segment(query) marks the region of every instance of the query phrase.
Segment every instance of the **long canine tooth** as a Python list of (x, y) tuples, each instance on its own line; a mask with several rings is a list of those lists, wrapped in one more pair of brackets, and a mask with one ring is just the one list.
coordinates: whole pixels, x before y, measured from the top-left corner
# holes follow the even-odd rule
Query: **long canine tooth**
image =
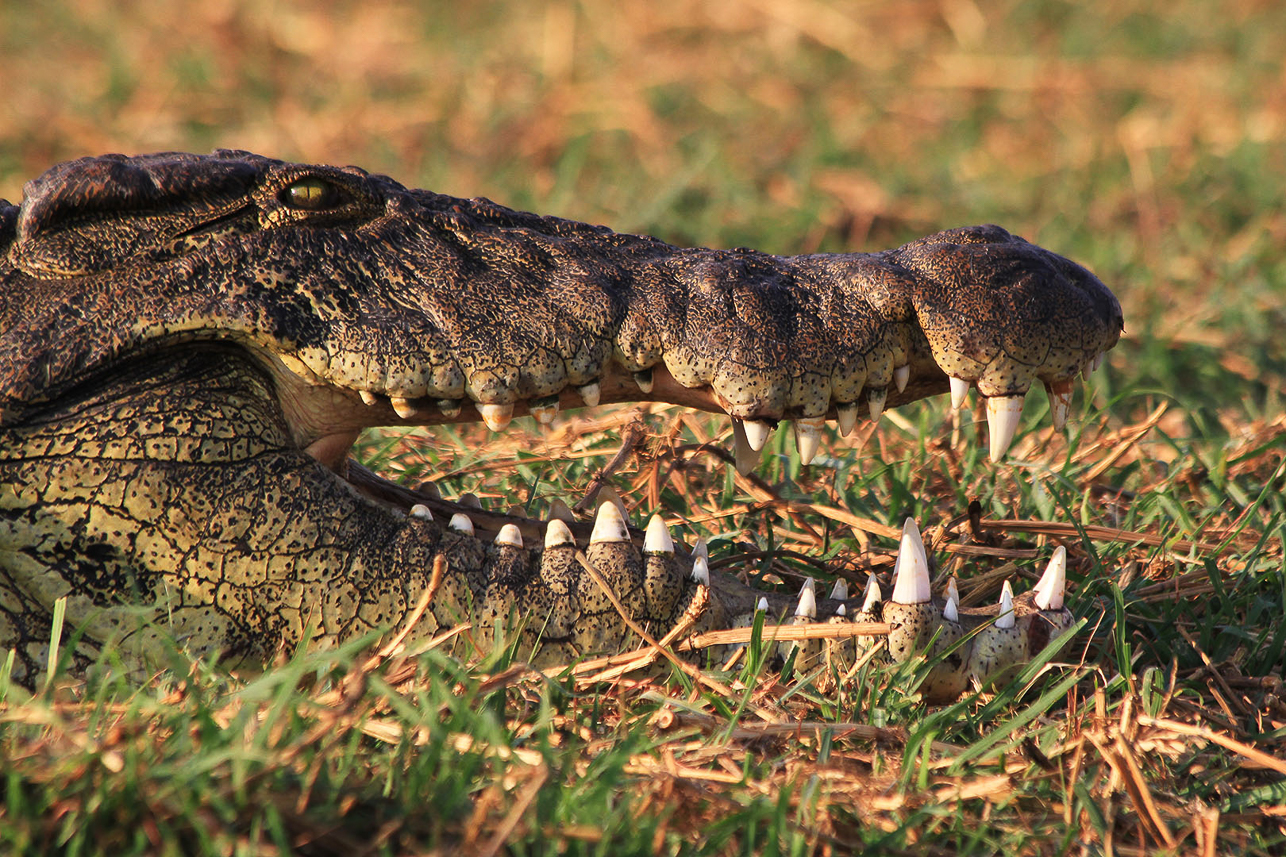
[(650, 369), (645, 369), (634, 373), (634, 379), (641, 392), (648, 394), (652, 392), (654, 379), (653, 378), (653, 371)]
[(390, 402), (395, 413), (402, 419), (411, 419), (417, 412), (417, 407), (409, 400), (402, 397), (391, 397)]
[(963, 406), (967, 398), (971, 386), (969, 381), (959, 378), (953, 376), (949, 376), (950, 385), (951, 403), (952, 409), (958, 409)]
[(795, 613), (796, 617), (815, 619), (817, 615), (817, 608), (815, 590), (815, 584), (812, 578), (808, 578), (801, 589), (798, 603)]
[(943, 618), (951, 622), (959, 622), (958, 613), (959, 597), (955, 577), (949, 578), (946, 598), (946, 602), (943, 609)]
[(558, 518), (553, 518), (547, 525), (544, 541), (545, 550), (575, 544), (574, 537), (566, 523)]
[(870, 613), (881, 602), (883, 597), (881, 589), (874, 572), (868, 574), (868, 580), (865, 588), (863, 604), (861, 610), (864, 613)]
[(675, 550), (673, 541), (662, 517), (658, 514), (654, 514), (650, 519), (646, 531), (643, 549), (645, 553), (660, 554), (674, 554)]
[(629, 541), (629, 534), (621, 512), (616, 503), (609, 499), (601, 503), (595, 521), (589, 543), (593, 544)]
[(694, 558), (693, 566), (691, 574), (691, 579), (701, 585), (710, 586), (710, 573), (708, 564), (708, 560), (704, 557), (699, 556)]
[(759, 453), (754, 450), (748, 438), (744, 421), (733, 418), (733, 434), (734, 438), (733, 449), (736, 470), (741, 475), (747, 475), (754, 470), (759, 460)]
[(1073, 395), (1073, 389), (1071, 380), (1044, 383), (1049, 401), (1054, 426), (1057, 431), (1061, 431), (1065, 427)]
[(986, 398), (986, 403), (989, 434), (990, 457), (993, 462), (1000, 461), (1008, 450), (1018, 427), (1021, 418), (1024, 396), (998, 396)]
[(708, 560), (709, 554), (708, 544), (704, 538), (698, 538), (694, 544), (692, 551), (692, 555), (694, 559), (699, 556), (704, 557)]
[(836, 607), (835, 616), (840, 617), (847, 617), (847, 608), (845, 604), (841, 604)]
[(762, 595), (755, 607), (755, 611), (766, 613), (769, 608), (768, 600), (764, 597)]
[(570, 508), (566, 502), (560, 498), (556, 498), (550, 502), (547, 514), (547, 519), (558, 519), (566, 523), (574, 522), (575, 518)]
[(592, 382), (577, 388), (577, 391), (587, 406), (592, 407), (598, 406), (601, 396), (601, 388), (599, 382)]
[(378, 402), (378, 396), (374, 393), (368, 390), (360, 390), (359, 395), (363, 402), (368, 406), (375, 406)]
[(1040, 610), (1059, 610), (1063, 607), (1064, 601), (1066, 570), (1066, 549), (1060, 545), (1055, 551), (1042, 577), (1034, 589), (1035, 603)]
[(505, 524), (500, 529), (494, 541), (498, 545), (503, 545), (518, 548), (523, 548), (523, 541), (521, 533), (518, 527), (513, 524)]
[(901, 366), (895, 367), (894, 372), (894, 380), (896, 388), (898, 392), (903, 392), (908, 384), (910, 376), (910, 365), (906, 364)]
[(892, 601), (902, 604), (919, 604), (929, 602), (932, 598), (927, 557), (919, 530), (912, 518), (906, 518), (894, 570), (895, 579)]
[(409, 516), (424, 520), (432, 521), (433, 517), (429, 508), (422, 504), (416, 504), (410, 509)]
[(811, 463), (816, 456), (820, 445), (820, 431), (824, 421), (818, 418), (801, 418), (794, 420), (794, 423), (798, 453), (802, 464), (806, 465)]
[(757, 452), (762, 450), (772, 430), (772, 425), (764, 420), (742, 420), (747, 441), (751, 449)]
[(856, 424), (859, 410), (858, 405), (855, 403), (836, 403), (836, 418), (837, 426), (841, 436), (846, 437), (852, 432)]
[(449, 528), (470, 535), (474, 535), (474, 527), (470, 518), (463, 513), (457, 513), (453, 515), (448, 524)]
[(499, 432), (505, 429), (512, 420), (513, 404), (478, 403), (477, 408), (484, 422), (492, 432)]
[(870, 417), (873, 422), (877, 422), (882, 414), (887, 397), (887, 388), (872, 388), (868, 393), (868, 401)]
[(843, 578), (839, 578), (835, 582), (830, 593), (829, 597), (834, 600), (843, 601), (848, 598), (848, 584), (847, 580)]
[(999, 604), (999, 615), (995, 623), (996, 627), (1002, 629), (1011, 629), (1015, 626), (1016, 620), (1013, 607), (1013, 597), (1012, 588), (1008, 580), (1003, 583)]

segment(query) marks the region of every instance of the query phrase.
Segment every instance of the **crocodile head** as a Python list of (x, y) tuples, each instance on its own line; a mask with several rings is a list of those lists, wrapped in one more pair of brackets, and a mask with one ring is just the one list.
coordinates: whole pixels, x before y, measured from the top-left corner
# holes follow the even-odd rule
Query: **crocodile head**
[[(827, 418), (847, 434), (859, 416), (950, 389), (957, 399), (973, 385), (987, 401), (993, 459), (1005, 455), (1025, 396), (1037, 380), (1047, 387), (1056, 423), (1065, 418), (1074, 375), (1093, 366), (1120, 336), (1121, 309), (1109, 291), (1084, 268), (991, 226), (950, 230), (883, 253), (779, 257), (747, 250), (682, 249), (645, 237), (417, 190), (360, 170), (284, 163), (240, 151), (211, 155), (103, 156), (62, 164), (27, 185), (21, 206), (0, 203), (0, 645), (17, 648), (20, 677), (40, 668), (53, 601), (64, 596), (85, 658), (109, 638), (145, 654), (162, 631), (195, 649), (256, 658), (305, 638), (335, 641), (403, 621), (423, 591), (435, 558), (446, 559), (447, 576), (419, 627), (428, 633), (468, 618), (483, 638), (495, 620), (519, 614), (539, 657), (554, 661), (622, 647), (634, 634), (583, 566), (593, 565), (638, 626), (670, 628), (705, 585), (681, 567), (667, 535), (641, 554), (620, 522), (603, 522), (582, 552), (562, 521), (540, 534), (530, 524), (469, 509), (441, 515), (407, 514), (417, 503), (442, 508), (347, 461), (363, 427), (482, 420), (496, 432), (525, 413), (549, 423), (561, 408), (648, 399), (727, 413), (734, 419), (738, 467), (748, 468), (778, 420), (793, 420), (802, 459), (811, 461)], [(700, 622), (712, 627), (752, 612), (757, 595), (719, 579)], [(843, 601), (829, 598), (820, 609), (834, 615)], [(1026, 656), (1022, 653), (999, 654), (1000, 667)], [(944, 600), (928, 626), (943, 625)]]

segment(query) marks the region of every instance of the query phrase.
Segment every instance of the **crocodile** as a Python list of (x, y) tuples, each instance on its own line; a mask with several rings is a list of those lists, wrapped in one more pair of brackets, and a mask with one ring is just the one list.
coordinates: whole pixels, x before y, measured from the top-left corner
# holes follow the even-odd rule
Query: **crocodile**
[(0, 652), (12, 649), (12, 677), (30, 685), (45, 669), (56, 602), (65, 608), (65, 656), (85, 670), (108, 644), (125, 663), (148, 663), (177, 644), (190, 654), (253, 664), (301, 642), (328, 646), (403, 624), (428, 594), (434, 561), (446, 569), (413, 631), (422, 638), (470, 621), (480, 647), (516, 632), (535, 663), (558, 663), (623, 648), (685, 620), (697, 631), (735, 624), (765, 607), (809, 621), (880, 618), (890, 623), (889, 653), (900, 660), (926, 644), (956, 644), (925, 691), (941, 699), (1024, 660), (1070, 622), (1057, 556), (1035, 590), (978, 612), (931, 593), (923, 543), (908, 522), (890, 600), (871, 582), (864, 597), (763, 594), (709, 569), (704, 557), (678, 548), (659, 517), (640, 540), (611, 501), (603, 504), (589, 536), (556, 513), (544, 524), (446, 503), (373, 474), (348, 458), (363, 428), (482, 421), (496, 433), (524, 414), (550, 424), (561, 410), (624, 401), (658, 401), (732, 416), (738, 468), (749, 469), (779, 421), (792, 420), (802, 462), (813, 460), (827, 419), (846, 435), (860, 416), (949, 390), (956, 404), (974, 387), (986, 401), (992, 459), (1005, 456), (1030, 386), (1044, 384), (1056, 425), (1066, 420), (1074, 377), (1095, 367), (1123, 330), (1120, 305), (1087, 269), (992, 225), (951, 229), (884, 252), (777, 256), (749, 249), (683, 249), (649, 237), (420, 190), (360, 169), (288, 163), (241, 151), (94, 156), (60, 164), (26, 185), (19, 206), (0, 199)]

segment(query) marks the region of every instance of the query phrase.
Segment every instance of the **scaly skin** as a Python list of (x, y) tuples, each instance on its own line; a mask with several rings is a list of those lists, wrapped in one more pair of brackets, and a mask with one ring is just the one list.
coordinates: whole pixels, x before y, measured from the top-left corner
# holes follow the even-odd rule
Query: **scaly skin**
[[(158, 633), (174, 634), (191, 649), (256, 659), (312, 634), (324, 644), (402, 622), (425, 586), (435, 556), (447, 559), (448, 577), (418, 629), (425, 634), (470, 617), (484, 640), (495, 619), (520, 614), (546, 662), (623, 647), (633, 636), (566, 546), (497, 545), (405, 513), (405, 494), (349, 466), (347, 453), (361, 428), (485, 419), (494, 429), (527, 412), (548, 420), (557, 407), (648, 399), (725, 412), (763, 430), (787, 417), (808, 425), (875, 404), (893, 406), (947, 389), (946, 370), (991, 398), (1020, 396), (1037, 380), (1056, 391), (1118, 339), (1120, 307), (1105, 286), (1077, 265), (991, 226), (952, 230), (882, 253), (777, 257), (756, 252), (672, 248), (658, 240), (411, 189), (356, 169), (297, 165), (226, 150), (210, 155), (105, 156), (61, 164), (27, 185), (22, 206), (0, 205), (0, 648), (16, 647), (19, 679), (30, 681), (42, 667), (53, 601), (67, 595), (69, 623), (84, 631), (77, 657), (87, 659), (110, 638), (131, 656), (147, 656)], [(663, 634), (691, 602), (697, 588), (672, 553), (643, 558), (627, 540), (609, 534), (585, 550), (638, 621)], [(756, 595), (720, 579), (700, 627), (715, 627), (752, 608)]]

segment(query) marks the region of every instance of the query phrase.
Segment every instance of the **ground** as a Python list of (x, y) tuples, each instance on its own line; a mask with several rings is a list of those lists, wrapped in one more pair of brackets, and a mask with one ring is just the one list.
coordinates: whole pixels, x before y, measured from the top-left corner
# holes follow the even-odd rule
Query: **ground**
[(548, 434), (521, 420), (502, 436), (479, 430), (367, 438), (365, 461), (501, 505), (583, 496), (637, 419), (645, 441), (609, 475), (638, 517), (658, 509), (711, 539), (716, 566), (751, 555), (757, 572), (786, 580), (887, 569), (893, 539), (857, 533), (830, 509), (893, 526), (910, 513), (926, 527), (967, 524), (971, 500), (995, 526), (982, 550), (936, 554), (959, 568), (964, 598), (993, 598), (1004, 575), (1034, 580), (1030, 550), (1058, 538), (1070, 547), (1074, 611), (1088, 622), (1072, 646), (1032, 682), (934, 709), (908, 695), (917, 671), (862, 675), (839, 691), (821, 691), (825, 676), (777, 675), (752, 662), (690, 674), (634, 672), (612, 682), (529, 674), (501, 655), (460, 665), (437, 654), (365, 668), (373, 647), (290, 656), (261, 676), (230, 678), (204, 665), (145, 684), (59, 682), (33, 699), (0, 683), (0, 850), (35, 851), (51, 840), (71, 850), (349, 853), (419, 850), (767, 853), (1279, 853), (1286, 842), (1286, 716), (1282, 482), (1286, 447), (1282, 406), (1286, 220), (1278, 177), (1286, 173), (1286, 14), (1272, 4), (1179, 2), (827, 4), (808, 2), (462, 4), (86, 2), (0, 8), (0, 197), (19, 198), (22, 184), (56, 162), (87, 153), (242, 147), (289, 159), (360, 164), (414, 185), (658, 235), (673, 242), (794, 252), (880, 249), (941, 228), (990, 220), (1088, 266), (1113, 288), (1125, 308), (1127, 334), (1074, 404), (1081, 416), (1066, 437), (1054, 434), (1038, 392), (1007, 465), (988, 464), (977, 411), (949, 423), (944, 402), (903, 409), (829, 447), (831, 455), (800, 469), (787, 433), (776, 432), (756, 483), (729, 475), (727, 422), (663, 409), (571, 415)]

